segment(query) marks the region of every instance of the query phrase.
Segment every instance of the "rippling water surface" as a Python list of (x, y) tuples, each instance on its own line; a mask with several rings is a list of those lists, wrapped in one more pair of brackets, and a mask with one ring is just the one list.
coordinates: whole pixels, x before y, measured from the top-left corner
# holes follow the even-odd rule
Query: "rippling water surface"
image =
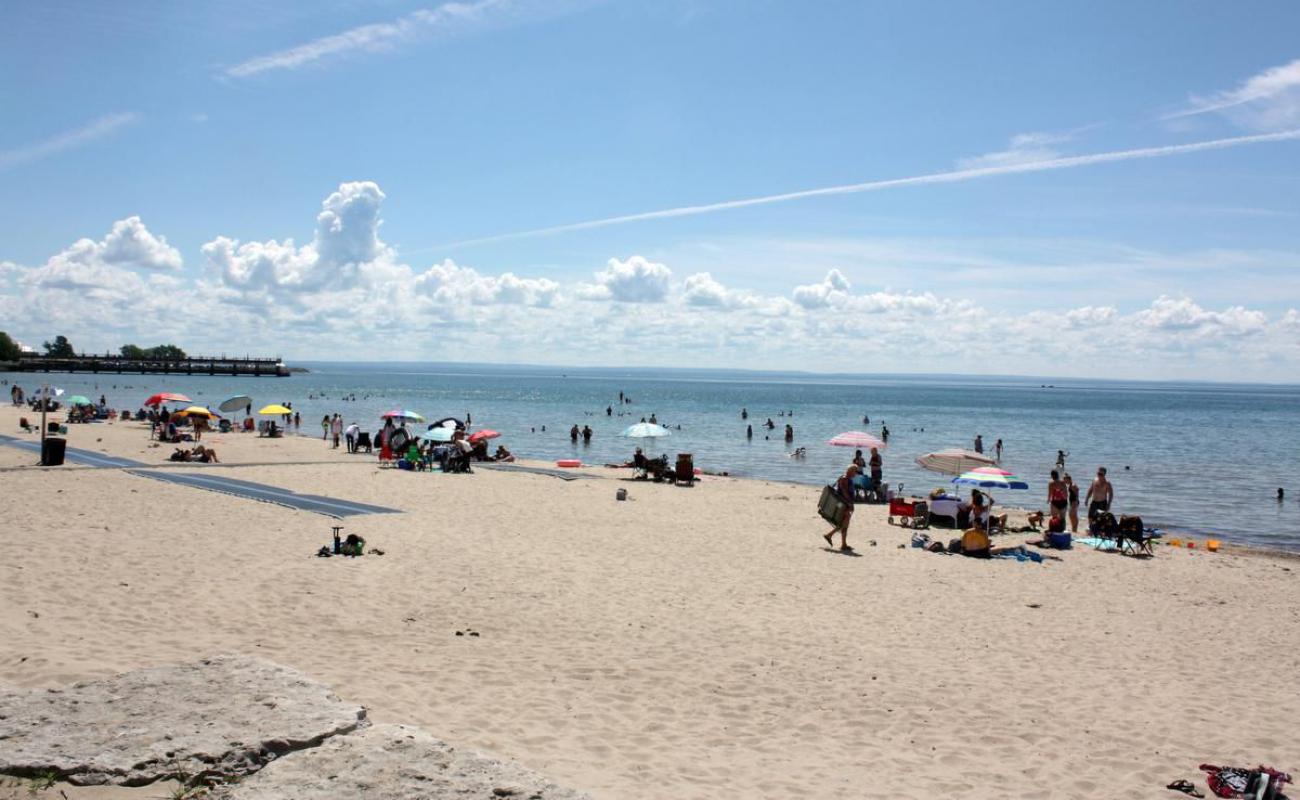
[[(112, 406), (134, 408), (155, 390), (179, 391), (213, 407), (232, 394), (249, 393), (258, 405), (288, 401), (303, 414), (303, 433), (319, 436), (321, 415), (337, 411), (375, 431), (379, 413), (397, 405), (433, 419), (471, 413), (476, 427), (491, 427), (505, 435), (501, 441), (522, 457), (549, 459), (578, 457), (590, 464), (629, 459), (634, 443), (618, 435), (626, 426), (654, 413), (674, 434), (646, 448), (651, 454), (690, 452), (703, 469), (759, 478), (810, 483), (827, 483), (847, 464), (853, 452), (824, 445), (837, 432), (862, 429), (863, 414), (869, 415), (872, 434), (887, 424), (892, 435), (885, 456), (885, 480), (921, 493), (946, 481), (913, 465), (916, 456), (945, 447), (968, 446), (981, 433), (989, 450), (999, 437), (1004, 441), (1003, 465), (1028, 480), (1031, 491), (999, 493), (998, 502), (1042, 507), (1047, 477), (1059, 448), (1068, 451), (1067, 470), (1085, 488), (1099, 464), (1107, 467), (1116, 489), (1116, 512), (1141, 514), (1149, 523), (1278, 548), (1300, 550), (1300, 482), (1296, 478), (1300, 387), (1209, 384), (1132, 383), (1053, 379), (936, 377), (853, 377), (656, 370), (609, 370), (457, 365), (308, 363), (312, 372), (281, 378), (50, 375), (53, 384), (84, 395), (108, 394)], [(568, 429), (588, 424), (596, 431), (590, 446), (569, 442)], [(740, 409), (747, 407), (756, 437), (747, 442)], [(786, 422), (795, 426), (795, 445), (787, 445), (780, 435)], [(807, 447), (807, 459), (795, 461), (786, 454), (795, 446)], [(770, 417), (778, 426), (769, 441), (760, 423)], [(16, 376), (28, 388), (44, 376)], [(1274, 500), (1277, 487), (1287, 487), (1287, 501)], [(619, 408), (620, 389), (634, 402)]]

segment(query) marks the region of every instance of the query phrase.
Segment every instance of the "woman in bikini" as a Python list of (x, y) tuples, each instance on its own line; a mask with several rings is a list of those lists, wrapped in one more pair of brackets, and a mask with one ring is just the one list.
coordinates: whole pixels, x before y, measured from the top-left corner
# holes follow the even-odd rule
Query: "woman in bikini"
[(1068, 504), (1068, 487), (1060, 478), (1058, 470), (1052, 470), (1050, 482), (1047, 489), (1049, 505), (1056, 515), (1064, 517)]
[(1079, 492), (1078, 485), (1074, 483), (1071, 476), (1068, 473), (1063, 476), (1063, 481), (1067, 489), (1069, 505), (1068, 506), (1068, 516), (1071, 533), (1077, 533), (1079, 498)]

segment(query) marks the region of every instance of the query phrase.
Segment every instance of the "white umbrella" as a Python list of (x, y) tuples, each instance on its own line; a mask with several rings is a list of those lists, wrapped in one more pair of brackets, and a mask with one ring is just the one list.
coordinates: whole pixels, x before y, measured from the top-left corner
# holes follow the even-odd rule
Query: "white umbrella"
[(630, 438), (656, 438), (670, 436), (672, 432), (660, 425), (651, 423), (637, 423), (625, 429), (621, 435)]
[(995, 459), (972, 451), (959, 448), (950, 448), (943, 450), (926, 454), (916, 459), (916, 464), (924, 469), (948, 475), (960, 475), (966, 472), (982, 467), (996, 465)]

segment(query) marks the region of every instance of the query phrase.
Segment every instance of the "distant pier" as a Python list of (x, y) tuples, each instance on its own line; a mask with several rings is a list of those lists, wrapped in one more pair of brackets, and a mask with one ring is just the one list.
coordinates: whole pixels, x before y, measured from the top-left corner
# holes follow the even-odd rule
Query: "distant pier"
[(176, 359), (152, 358), (135, 358), (118, 355), (80, 355), (69, 357), (51, 357), (39, 355), (23, 355), (19, 361), (0, 365), (0, 369), (7, 368), (14, 371), (30, 372), (108, 373), (113, 374), (134, 373), (149, 374), (289, 377), (291, 371), (280, 358), (230, 357), (188, 357)]

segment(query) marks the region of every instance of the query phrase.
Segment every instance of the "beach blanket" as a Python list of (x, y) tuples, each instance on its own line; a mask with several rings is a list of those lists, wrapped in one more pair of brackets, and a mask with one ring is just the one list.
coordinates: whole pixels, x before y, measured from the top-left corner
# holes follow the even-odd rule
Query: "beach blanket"
[(1020, 562), (1030, 561), (1036, 563), (1043, 563), (1043, 555), (1020, 548), (1014, 550), (993, 554), (990, 558), (997, 559), (1001, 559), (1016, 560)]
[(1256, 775), (1267, 776), (1272, 793), (1263, 795), (1272, 798), (1280, 798), (1280, 786), (1291, 782), (1291, 775), (1261, 765), (1257, 770), (1232, 767), (1224, 767), (1207, 764), (1201, 764), (1199, 768), (1207, 773), (1207, 784), (1217, 797), (1232, 798), (1241, 797), (1248, 789), (1252, 789), (1252, 780)]

